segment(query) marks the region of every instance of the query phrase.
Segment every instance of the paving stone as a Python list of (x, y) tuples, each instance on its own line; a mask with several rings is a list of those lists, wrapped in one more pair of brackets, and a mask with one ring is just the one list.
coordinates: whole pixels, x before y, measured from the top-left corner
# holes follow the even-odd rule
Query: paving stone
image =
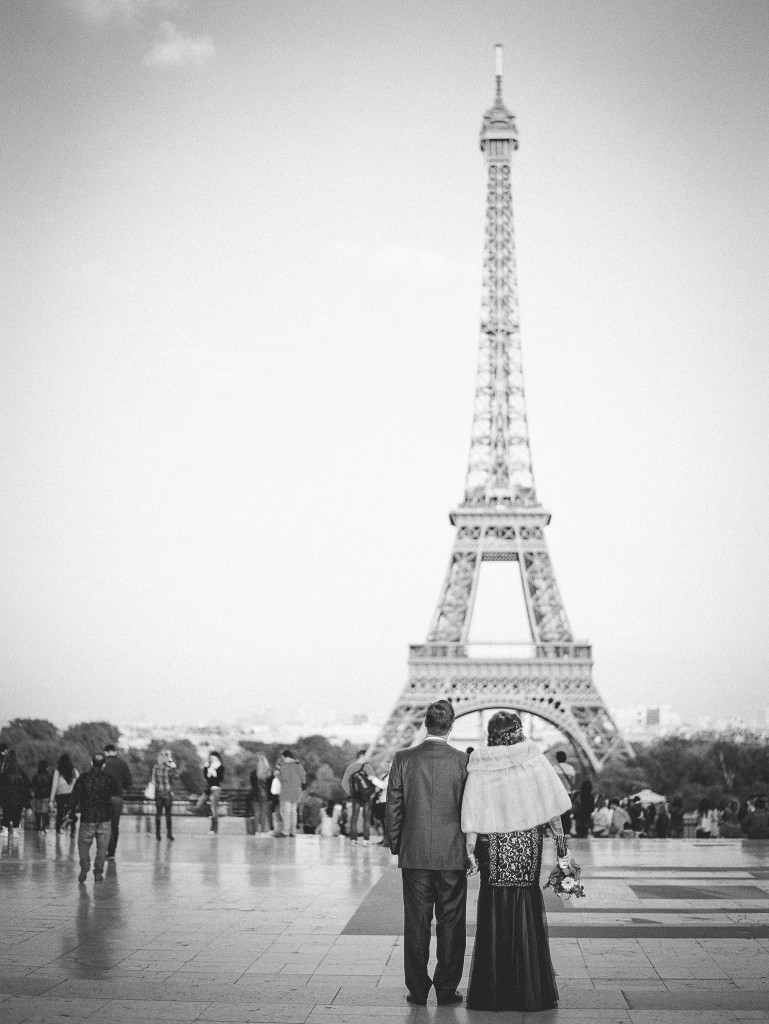
[(99, 1012), (100, 1020), (111, 1022), (121, 1020), (126, 1016), (138, 1019), (162, 1019), (168, 1021), (178, 1021), (195, 1020), (211, 1003), (207, 1001), (145, 1000), (114, 999), (104, 1003)]
[(52, 990), (61, 984), (61, 977), (55, 976), (46, 976), (32, 974), (19, 978), (0, 976), (0, 993), (8, 995), (37, 995)]
[(625, 994), (630, 1009), (674, 1010), (728, 1012), (738, 1009), (749, 1009), (764, 1010), (768, 1007), (766, 993), (761, 991), (672, 991), (662, 992), (650, 990), (628, 990)]
[(242, 1022), (246, 1024), (304, 1024), (313, 1009), (313, 1004), (285, 1003), (276, 1004), (253, 1002), (238, 1006), (226, 1003), (212, 1003), (197, 1019), (203, 1021), (228, 1022)]
[(628, 1004), (622, 991), (618, 989), (589, 989), (582, 987), (568, 987), (564, 985), (559, 985), (559, 1009), (602, 1009), (617, 1008), (626, 1009)]

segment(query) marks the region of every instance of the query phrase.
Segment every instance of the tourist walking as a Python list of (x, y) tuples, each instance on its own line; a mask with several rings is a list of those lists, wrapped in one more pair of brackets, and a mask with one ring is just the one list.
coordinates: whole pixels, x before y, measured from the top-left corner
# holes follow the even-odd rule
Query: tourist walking
[(92, 756), (92, 767), (75, 781), (71, 796), (73, 813), (80, 812), (80, 822), (78, 834), (78, 851), (80, 864), (79, 883), (84, 883), (91, 866), (90, 855), (91, 845), (96, 841), (96, 850), (93, 869), (95, 881), (102, 881), (104, 864), (106, 858), (111, 829), (111, 798), (117, 793), (117, 784), (114, 777), (104, 772), (105, 758), (104, 753), (97, 753)]
[(249, 780), (251, 788), (251, 809), (254, 820), (254, 826), (255, 832), (269, 832), (272, 826), (271, 819), (271, 810), (270, 789), (273, 776), (273, 772), (267, 757), (263, 754), (258, 754), (255, 766), (250, 773)]
[(366, 750), (362, 749), (357, 752), (355, 760), (345, 769), (341, 782), (342, 788), (346, 794), (352, 798), (352, 806), (350, 816), (349, 839), (352, 844), (357, 844), (359, 833), (359, 824), (362, 824), (362, 842), (367, 845), (370, 841), (371, 815), (371, 801), (378, 789), (372, 780), (374, 773), (373, 766), (365, 760)]
[(119, 826), (122, 813), (125, 791), (132, 785), (132, 779), (129, 767), (123, 758), (118, 756), (114, 743), (106, 744), (104, 752), (106, 758), (104, 772), (113, 777), (117, 785), (117, 793), (111, 799), (111, 832), (108, 848), (107, 859), (114, 859), (119, 836)]
[(3, 821), (8, 830), (8, 840), (12, 839), (14, 830), (20, 827), (21, 819), (24, 809), (31, 805), (31, 791), (30, 780), (18, 763), (17, 756), (14, 750), (10, 750), (6, 756), (0, 776), (0, 805), (3, 809)]
[[(398, 865), (402, 872), (404, 915), (404, 971), (409, 1003), (425, 1006), (431, 986), (435, 988), (439, 1005), (455, 1005), (463, 1000), (457, 989), (462, 975), (466, 942), (466, 857), (460, 821), (463, 791), (467, 777), (467, 754), (448, 745), (447, 739), (454, 722), (454, 711), (449, 701), (441, 700), (428, 706), (425, 715), (426, 738), (420, 745), (396, 752), (389, 775), (385, 821), (385, 842), (398, 858)], [(432, 915), (437, 923), (437, 963), (432, 979), (428, 972)]]
[(220, 752), (214, 750), (209, 753), (207, 761), (203, 767), (204, 780), (206, 797), (209, 805), (210, 821), (209, 832), (218, 833), (218, 817), (221, 788), (224, 780), (225, 770)]
[(165, 749), (158, 752), (156, 764), (152, 768), (150, 785), (154, 788), (155, 816), (155, 824), (156, 840), (161, 842), (161, 819), (165, 814), (167, 840), (174, 841), (172, 822), (172, 811), (174, 795), (173, 786), (175, 780), (179, 778), (177, 768), (170, 750)]
[(40, 759), (35, 775), (31, 778), (32, 800), (32, 809), (35, 816), (35, 828), (38, 834), (45, 834), (47, 830), (49, 821), (49, 813), (50, 793), (52, 782), (52, 776), (48, 768), (48, 762)]
[(287, 749), (283, 752), (278, 774), (280, 786), (280, 831), (276, 830), (273, 834), (277, 837), (290, 836), (295, 836), (297, 827), (297, 808), (302, 792), (306, 785), (306, 775), (304, 767), (295, 759), (291, 750)]
[(552, 765), (524, 735), (518, 714), (501, 710), (488, 723), (488, 748), (474, 750), (468, 765), (468, 779), (462, 804), (462, 826), (472, 870), (480, 870), (481, 882), (478, 901), (476, 937), (467, 996), (467, 1009), (533, 1011), (557, 1007), (558, 995), (549, 946), (543, 894), (539, 884), (545, 824), (549, 826), (554, 838), (559, 865), (566, 870), (572, 864), (560, 817), (572, 803)]
[(74, 838), (76, 829), (76, 817), (71, 811), (71, 796), (74, 786), (79, 774), (73, 765), (69, 754), (65, 752), (60, 755), (52, 781), (50, 797), (51, 810), (55, 812), (55, 834), (60, 834), (63, 827), (70, 828), (72, 837)]

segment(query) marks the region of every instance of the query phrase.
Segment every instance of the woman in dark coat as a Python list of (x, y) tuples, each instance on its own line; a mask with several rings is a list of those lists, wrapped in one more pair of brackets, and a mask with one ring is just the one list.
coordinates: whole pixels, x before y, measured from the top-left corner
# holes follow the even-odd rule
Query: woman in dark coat
[(52, 782), (52, 776), (48, 769), (48, 762), (40, 759), (36, 773), (32, 778), (31, 782), (33, 810), (35, 814), (35, 828), (38, 833), (45, 833), (47, 829), (49, 820), (49, 799)]
[(29, 807), (31, 802), (31, 790), (29, 778), (18, 764), (15, 751), (10, 751), (6, 756), (0, 780), (0, 805), (3, 809), (3, 823), (8, 827), (8, 835), (10, 840), (14, 828), (19, 828), (22, 814), (25, 807)]

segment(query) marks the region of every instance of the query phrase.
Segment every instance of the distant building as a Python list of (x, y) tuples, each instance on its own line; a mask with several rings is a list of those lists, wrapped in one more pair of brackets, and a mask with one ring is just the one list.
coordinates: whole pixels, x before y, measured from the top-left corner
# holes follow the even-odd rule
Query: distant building
[(671, 705), (652, 705), (640, 704), (612, 709), (612, 714), (618, 726), (629, 741), (646, 742), (671, 734), (678, 733), (683, 727), (683, 720)]

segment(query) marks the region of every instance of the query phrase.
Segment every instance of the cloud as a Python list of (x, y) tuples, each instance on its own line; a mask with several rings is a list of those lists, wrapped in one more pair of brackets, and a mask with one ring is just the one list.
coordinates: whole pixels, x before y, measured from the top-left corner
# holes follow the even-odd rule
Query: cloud
[(333, 254), (342, 261), (356, 264), (375, 272), (411, 276), (437, 276), (445, 274), (454, 269), (450, 261), (441, 253), (401, 244), (395, 244), (373, 249), (366, 249), (355, 242), (340, 242), (333, 247)]
[(160, 69), (181, 68), (202, 68), (208, 65), (215, 55), (215, 48), (209, 36), (190, 37), (184, 36), (170, 21), (163, 21), (160, 26), (158, 38), (141, 62), (146, 66)]

